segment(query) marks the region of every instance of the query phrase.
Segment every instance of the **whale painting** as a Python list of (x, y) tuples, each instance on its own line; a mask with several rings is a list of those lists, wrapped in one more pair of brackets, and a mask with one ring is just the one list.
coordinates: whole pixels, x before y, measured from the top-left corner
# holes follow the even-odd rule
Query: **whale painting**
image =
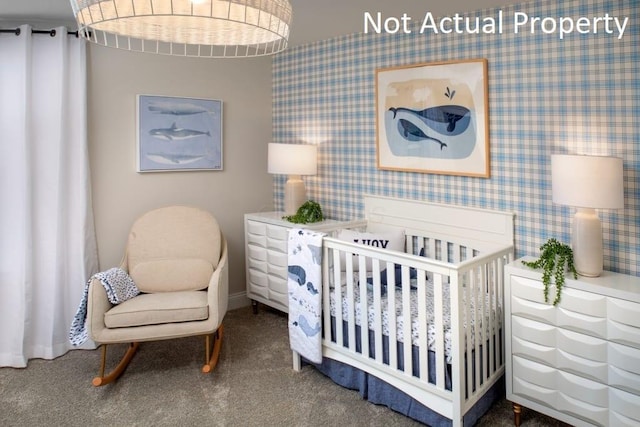
[(138, 102), (138, 124), (137, 147), (138, 172), (185, 171), (214, 170), (222, 170), (222, 101), (216, 100), (140, 95), (136, 98)]
[(377, 116), (377, 167), (383, 169), (485, 177), (489, 176), (488, 108), (487, 85), (487, 60), (482, 59), (461, 61), (432, 63), (376, 70)]

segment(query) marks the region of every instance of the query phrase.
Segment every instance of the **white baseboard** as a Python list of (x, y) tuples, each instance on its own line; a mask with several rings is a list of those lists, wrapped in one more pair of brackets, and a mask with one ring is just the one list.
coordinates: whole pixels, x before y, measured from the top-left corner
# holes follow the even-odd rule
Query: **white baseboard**
[(228, 310), (232, 310), (245, 307), (251, 305), (251, 300), (246, 296), (246, 292), (241, 292), (229, 295), (228, 304)]

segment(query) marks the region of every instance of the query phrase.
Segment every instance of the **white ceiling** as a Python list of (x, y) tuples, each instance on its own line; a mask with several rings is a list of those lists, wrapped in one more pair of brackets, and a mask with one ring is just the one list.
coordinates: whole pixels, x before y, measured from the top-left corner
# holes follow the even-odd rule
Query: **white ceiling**
[[(404, 12), (415, 21), (421, 22), (426, 12), (431, 12), (435, 17), (452, 15), (458, 12), (505, 6), (514, 2), (514, 0), (476, 0), (472, 2), (465, 0), (441, 0), (437, 1), (415, 0), (290, 0), (293, 10), (293, 21), (290, 38), (290, 46), (297, 45), (363, 31), (364, 12), (381, 12), (383, 17), (400, 17)], [(31, 24), (41, 29), (45, 29), (60, 25), (65, 25), (73, 29), (75, 25), (69, 0), (0, 0), (0, 27), (5, 28), (25, 23)]]

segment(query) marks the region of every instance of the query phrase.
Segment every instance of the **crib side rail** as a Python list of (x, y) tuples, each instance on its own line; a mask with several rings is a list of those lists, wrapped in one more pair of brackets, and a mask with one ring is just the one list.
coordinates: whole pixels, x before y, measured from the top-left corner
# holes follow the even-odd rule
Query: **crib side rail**
[[(426, 248), (422, 256), (370, 247), (326, 236), (323, 242), (323, 311), (324, 333), (323, 346), (339, 359), (376, 375), (450, 419), (466, 412), (503, 373), (504, 365), (502, 328), (503, 266), (513, 258), (513, 247), (505, 246), (500, 250), (485, 254), (454, 242), (438, 239), (431, 242), (424, 235), (407, 235), (407, 251), (417, 253)], [(394, 291), (396, 285), (410, 283), (412, 278), (418, 294), (417, 331), (412, 330), (409, 311), (411, 294), (410, 287), (402, 285), (399, 298), (387, 298), (388, 313), (400, 313), (403, 317), (387, 316), (388, 327), (383, 331), (383, 282), (386, 278), (386, 292)], [(451, 358), (445, 357), (445, 331), (451, 329)], [(420, 350), (418, 358), (414, 353), (416, 348), (427, 349), (431, 338), (433, 353), (431, 361)], [(332, 329), (331, 292), (336, 303), (333, 315), (336, 321)], [(475, 321), (479, 328), (464, 328), (467, 319)], [(451, 384), (447, 385), (447, 362), (451, 364)], [(427, 304), (433, 307), (433, 317), (428, 318)], [(450, 312), (450, 324), (446, 323), (445, 312)], [(466, 349), (471, 350), (471, 356), (465, 358)], [(445, 291), (449, 291), (450, 299), (444, 299)], [(392, 345), (402, 337), (400, 345)]]
[(464, 391), (455, 396), (461, 400), (455, 403), (463, 414), (477, 402), (485, 393), (504, 374), (504, 266), (513, 260), (513, 247), (507, 246), (493, 253), (481, 255), (461, 263), (451, 282), (451, 317), (458, 320), (452, 323), (452, 352), (456, 355), (452, 362), (452, 372), (454, 388)]
[[(446, 285), (449, 276), (456, 271), (447, 262), (371, 247), (327, 237), (323, 241), (323, 311), (324, 333), (323, 346), (347, 360), (351, 364), (374, 374), (404, 391), (431, 408), (451, 419), (451, 391), (447, 390), (446, 371), (446, 361), (444, 355), (444, 317), (436, 314), (431, 321), (435, 325), (437, 348), (430, 367), (427, 357), (420, 357), (415, 354), (414, 345), (424, 349), (428, 348), (427, 311), (427, 277), (432, 278), (441, 288)], [(388, 327), (383, 330), (383, 294), (393, 292), (400, 283), (410, 283), (412, 278), (418, 290), (418, 300), (423, 306), (418, 309), (421, 318), (416, 320), (420, 326), (416, 334), (412, 329), (410, 308), (411, 290), (410, 286), (402, 286), (398, 298), (388, 298), (388, 313), (401, 312), (402, 318), (388, 316)], [(440, 298), (431, 298), (431, 303), (435, 305), (436, 313), (443, 313), (445, 302)], [(330, 295), (333, 291), (335, 310), (331, 313)], [(394, 345), (399, 339), (403, 344)], [(428, 381), (431, 370), (432, 382)], [(335, 322), (332, 326), (332, 313)], [(396, 276), (396, 264), (399, 268)]]

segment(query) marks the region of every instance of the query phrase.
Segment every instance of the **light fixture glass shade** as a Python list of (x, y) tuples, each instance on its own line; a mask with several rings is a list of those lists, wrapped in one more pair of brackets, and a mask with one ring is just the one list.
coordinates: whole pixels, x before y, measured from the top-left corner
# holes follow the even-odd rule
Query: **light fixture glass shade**
[(269, 143), (268, 148), (268, 172), (271, 174), (284, 174), (288, 175), (288, 179), (285, 185), (284, 193), (284, 210), (286, 215), (292, 215), (296, 213), (298, 209), (307, 199), (305, 186), (300, 175), (315, 175), (317, 172), (317, 147), (313, 145), (291, 144)]
[(70, 0), (78, 26), (80, 35), (92, 42), (100, 45), (134, 51), (183, 56), (208, 57), (250, 57), (274, 54), (283, 50), (287, 47), (292, 15), (292, 9), (288, 0)]
[(603, 272), (603, 242), (601, 222), (595, 208), (619, 209), (624, 207), (623, 162), (621, 158), (601, 156), (567, 155), (551, 155), (552, 181), (552, 202), (576, 207), (577, 210), (573, 219), (571, 240), (575, 267), (579, 275), (591, 277), (598, 277)]

